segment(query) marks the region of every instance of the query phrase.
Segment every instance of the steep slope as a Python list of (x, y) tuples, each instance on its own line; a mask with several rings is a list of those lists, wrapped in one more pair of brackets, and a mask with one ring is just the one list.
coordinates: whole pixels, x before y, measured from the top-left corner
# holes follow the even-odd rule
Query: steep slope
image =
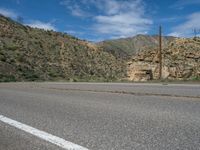
[[(167, 47), (163, 49), (163, 63), (162, 78), (165, 79), (172, 79), (172, 80), (176, 79), (181, 80), (199, 79), (200, 77), (200, 38), (189, 39), (181, 38), (177, 39), (170, 43)], [(139, 81), (143, 80), (158, 79), (159, 65), (158, 53), (157, 49), (148, 49), (143, 51), (132, 57), (131, 61), (128, 62), (128, 76), (129, 80)]]
[[(133, 55), (141, 51), (148, 49), (152, 49), (158, 46), (158, 36), (142, 35), (138, 35), (131, 38), (127, 38), (112, 40), (104, 41), (96, 44), (100, 47), (106, 51), (113, 54), (114, 55), (120, 58), (129, 58)], [(163, 45), (165, 46), (176, 38), (172, 37), (169, 37), (165, 36), (167, 37), (163, 37)]]
[(24, 26), (10, 19), (0, 15), (0, 81), (21, 81), (44, 80), (73, 80), (71, 81), (82, 80), (86, 81), (93, 80), (115, 80), (120, 78), (124, 76), (125, 70), (124, 63), (116, 59), (113, 55), (98, 48), (90, 43), (78, 39), (69, 35), (57, 32), (51, 31), (47, 31), (40, 29), (34, 29), (27, 26)]

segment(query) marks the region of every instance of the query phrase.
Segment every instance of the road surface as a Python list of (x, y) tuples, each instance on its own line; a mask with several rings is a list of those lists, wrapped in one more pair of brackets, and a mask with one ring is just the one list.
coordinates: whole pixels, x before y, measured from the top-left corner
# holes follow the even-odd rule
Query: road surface
[[(174, 150), (200, 150), (200, 85), (171, 84), (169, 85), (158, 84), (114, 83), (53, 83), (48, 82), (44, 83), (0, 83), (0, 150), (59, 150), (70, 149), (67, 142), (70, 142), (76, 146), (80, 146), (80, 149), (99, 150), (165, 150), (173, 149)], [(29, 132), (29, 127), (34, 129), (34, 132)], [(66, 144), (66, 147), (62, 146), (62, 142)], [(46, 134), (42, 138), (40, 134)]]

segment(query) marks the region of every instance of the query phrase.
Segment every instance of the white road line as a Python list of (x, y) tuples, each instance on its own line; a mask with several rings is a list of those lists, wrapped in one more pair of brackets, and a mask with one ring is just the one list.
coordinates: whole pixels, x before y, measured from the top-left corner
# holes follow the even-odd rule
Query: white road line
[(88, 149), (73, 143), (65, 140), (63, 139), (48, 133), (37, 129), (32, 127), (19, 122), (6, 117), (2, 115), (0, 115), (0, 121), (1, 121), (9, 125), (24, 131), (33, 135), (39, 138), (56, 145), (67, 150), (88, 150)]

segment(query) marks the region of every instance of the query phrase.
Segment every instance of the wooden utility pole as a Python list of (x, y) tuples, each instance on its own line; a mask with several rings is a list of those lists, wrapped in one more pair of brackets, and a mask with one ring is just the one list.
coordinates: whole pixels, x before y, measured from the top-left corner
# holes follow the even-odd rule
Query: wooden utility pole
[(159, 30), (159, 78), (161, 81), (162, 77), (162, 28), (160, 25)]

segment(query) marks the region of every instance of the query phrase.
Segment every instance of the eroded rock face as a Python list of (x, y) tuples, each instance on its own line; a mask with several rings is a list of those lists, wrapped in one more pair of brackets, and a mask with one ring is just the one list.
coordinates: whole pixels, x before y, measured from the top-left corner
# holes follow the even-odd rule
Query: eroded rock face
[[(200, 76), (200, 38), (195, 38), (197, 39), (177, 39), (169, 44), (166, 48), (163, 49), (163, 56), (162, 54), (163, 59), (162, 78), (165, 79), (177, 79), (181, 80), (185, 79), (189, 79)], [(130, 62), (128, 62), (128, 78), (129, 80), (138, 81), (145, 81), (153, 79), (158, 79), (159, 75), (159, 64), (158, 51), (155, 49), (150, 50), (150, 49), (141, 52), (134, 56), (132, 58)]]
[(157, 65), (151, 64), (147, 62), (143, 61), (136, 61), (131, 63), (130, 63), (128, 68), (129, 68), (128, 72), (128, 76), (129, 80), (138, 81), (143, 81), (152, 80), (155, 74), (155, 72), (157, 69)]

